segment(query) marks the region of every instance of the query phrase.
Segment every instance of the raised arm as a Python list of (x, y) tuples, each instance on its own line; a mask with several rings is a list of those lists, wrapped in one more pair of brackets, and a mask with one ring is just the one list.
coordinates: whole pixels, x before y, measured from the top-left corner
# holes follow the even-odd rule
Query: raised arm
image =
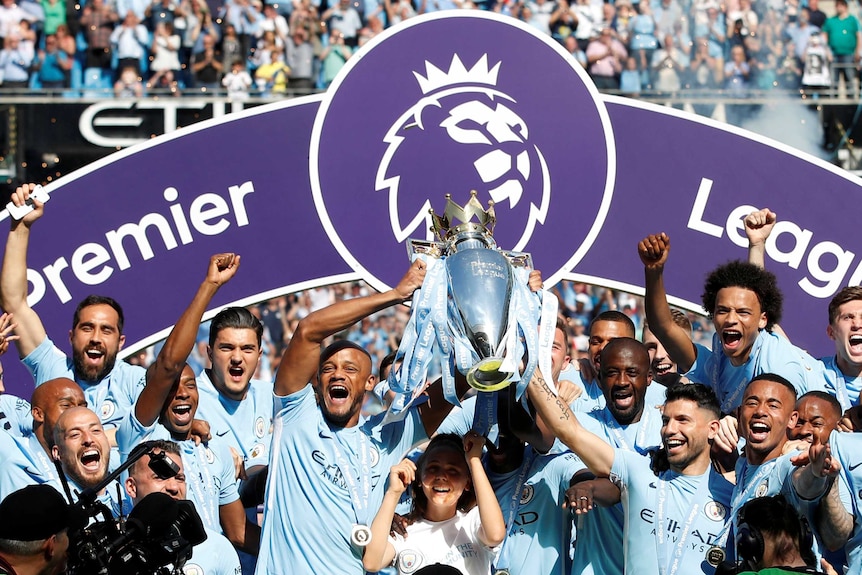
[(420, 259), (413, 263), (394, 289), (381, 293), (376, 293), (368, 296), (341, 301), (310, 314), (300, 321), (294, 334), (283, 356), (276, 378), (274, 388), (276, 395), (285, 396), (297, 392), (310, 382), (318, 368), (321, 344), (328, 337), (343, 330), (371, 314), (396, 304), (402, 303), (410, 299), (414, 291), (421, 286), (426, 272), (425, 265)]
[(647, 236), (638, 245), (638, 253), (644, 266), (645, 276), (645, 310), (649, 327), (668, 352), (669, 356), (675, 360), (681, 373), (688, 371), (696, 360), (697, 353), (688, 333), (674, 322), (667, 300), (667, 296), (663, 281), (663, 269), (668, 257), (670, 246), (669, 237), (664, 233)]
[(481, 457), (485, 442), (484, 438), (474, 431), (470, 431), (463, 438), (465, 453), (479, 512), (481, 525), (478, 535), (479, 540), (488, 547), (494, 547), (502, 543), (506, 536), (506, 524), (499, 503), (482, 464)]
[(230, 253), (213, 255), (210, 259), (206, 277), (200, 286), (192, 301), (178, 320), (153, 364), (147, 369), (146, 384), (135, 405), (135, 416), (142, 425), (149, 426), (157, 420), (172, 387), (182, 373), (188, 357), (194, 346), (199, 325), (203, 315), (212, 298), (221, 286), (232, 278), (240, 264), (240, 256)]
[(370, 527), (372, 534), (370, 542), (364, 549), (363, 564), (366, 570), (370, 572), (376, 572), (391, 564), (395, 555), (394, 547), (388, 538), (396, 508), (402, 494), (415, 478), (416, 466), (410, 459), (405, 459), (390, 469), (388, 488), (384, 496), (383, 501)]
[(767, 208), (752, 212), (744, 218), (745, 231), (749, 242), (748, 255), (748, 262), (761, 268), (765, 268), (765, 244), (776, 222), (776, 214)]
[(536, 369), (527, 389), (528, 395), (538, 414), (557, 437), (579, 457), (596, 476), (607, 477), (610, 473), (614, 458), (614, 450), (608, 443), (585, 429), (579, 422), (566, 403), (555, 395), (544, 379), (539, 369)]
[[(27, 255), (31, 225), (44, 214), (43, 203), (33, 199), (35, 209), (20, 220), (10, 218), (11, 226), (7, 241), (0, 279), (0, 303), (5, 312), (13, 314), (18, 325), (16, 332), (19, 338), (16, 344), (21, 358), (30, 354), (47, 336), (40, 318), (27, 302), (28, 289), (27, 274)], [(11, 200), (16, 206), (23, 206), (36, 185), (31, 183), (18, 187), (12, 195)]]

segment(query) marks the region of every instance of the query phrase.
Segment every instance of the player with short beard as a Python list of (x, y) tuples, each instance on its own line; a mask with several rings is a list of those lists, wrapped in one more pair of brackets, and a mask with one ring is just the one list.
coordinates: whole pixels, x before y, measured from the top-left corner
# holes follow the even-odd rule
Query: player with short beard
[[(3, 309), (14, 314), (19, 338), (16, 344), (23, 363), (33, 375), (37, 386), (49, 380), (62, 377), (73, 379), (83, 388), (88, 404), (97, 412), (110, 437), (124, 415), (131, 409), (144, 385), (144, 368), (115, 361), (124, 344), (123, 327), (124, 318), (121, 306), (112, 298), (93, 295), (87, 297), (77, 306), (69, 335), (72, 351), (71, 359), (57, 348), (47, 334), (39, 316), (28, 304), (27, 255), (31, 227), (44, 213), (43, 203), (34, 200), (35, 209), (19, 220), (12, 219), (0, 278), (0, 298)], [(12, 196), (12, 202), (20, 207), (28, 199), (35, 185), (27, 184), (16, 189)]]
[[(323, 349), (323, 341), (373, 313), (408, 300), (422, 284), (426, 272), (424, 263), (417, 259), (393, 290), (338, 302), (314, 312), (301, 320), (283, 357), (274, 385), (275, 407), (274, 428), (260, 554), (256, 573), (310, 575), (321, 573), (358, 574), (364, 573), (358, 542), (362, 542), (384, 495), (386, 470), (397, 463), (412, 446), (434, 432), (453, 406), (444, 400), (440, 383), (427, 387), (428, 401), (408, 409), (403, 420), (382, 425), (383, 414), (359, 422), (364, 395), (376, 384), (369, 353), (356, 344), (342, 340)], [(459, 396), (467, 391), (461, 386)]]
[[(55, 444), (52, 451), (55, 460), (59, 461), (63, 472), (69, 481), (72, 493), (80, 492), (87, 488), (97, 487), (109, 474), (110, 446), (103, 427), (97, 415), (85, 407), (73, 407), (64, 411), (58, 419), (54, 432)], [(119, 504), (117, 492), (111, 485), (98, 492), (98, 500), (105, 504), (115, 516), (119, 516)]]

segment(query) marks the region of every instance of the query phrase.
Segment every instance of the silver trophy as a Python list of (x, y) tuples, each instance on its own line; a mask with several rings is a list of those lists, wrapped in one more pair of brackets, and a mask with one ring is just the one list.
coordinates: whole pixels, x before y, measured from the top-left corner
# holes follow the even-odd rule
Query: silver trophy
[(499, 352), (509, 324), (509, 312), (514, 280), (513, 266), (532, 267), (531, 256), (523, 253), (501, 251), (492, 236), (496, 220), (493, 203), (489, 201), (489, 209), (485, 210), (476, 197), (476, 192), (471, 192), (470, 201), (463, 207), (452, 201), (451, 195), (447, 194), (447, 206), (441, 217), (432, 211), (432, 229), (439, 241), (435, 242), (412, 240), (407, 244), (410, 254), (420, 253), (435, 257), (444, 257), (448, 278), (448, 323), (451, 330), (468, 341), (480, 359), (465, 374), (468, 383), (477, 390), (488, 392), (503, 389), (511, 383), (514, 373), (500, 370), (503, 360)]

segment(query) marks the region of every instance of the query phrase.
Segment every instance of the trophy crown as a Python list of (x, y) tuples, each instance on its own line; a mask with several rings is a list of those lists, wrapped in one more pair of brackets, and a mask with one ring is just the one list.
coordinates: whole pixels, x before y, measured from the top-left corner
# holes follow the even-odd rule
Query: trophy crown
[[(487, 211), (477, 199), (477, 191), (470, 191), (470, 199), (463, 207), (452, 200), (451, 194), (446, 194), (447, 205), (442, 216), (436, 214), (433, 209), (429, 209), (432, 219), (432, 225), (431, 229), (441, 241), (470, 227), (479, 226), (490, 236), (492, 236), (496, 220), (493, 201), (489, 199)], [(476, 221), (472, 222), (475, 217)]]

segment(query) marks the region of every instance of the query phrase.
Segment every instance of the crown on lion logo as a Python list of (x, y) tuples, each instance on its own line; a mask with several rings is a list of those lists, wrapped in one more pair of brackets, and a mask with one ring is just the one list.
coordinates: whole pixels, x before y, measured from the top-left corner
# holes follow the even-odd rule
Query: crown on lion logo
[[(438, 239), (442, 241), (453, 234), (461, 231), (466, 225), (477, 225), (482, 227), (489, 235), (493, 235), (496, 219), (493, 200), (489, 200), (487, 210), (485, 210), (477, 198), (477, 191), (470, 191), (470, 199), (463, 207), (453, 201), (450, 194), (446, 194), (447, 205), (442, 216), (436, 214), (433, 208), (429, 210), (432, 220), (431, 230), (437, 235)], [(476, 222), (471, 221), (476, 217)]]
[(458, 55), (454, 53), (448, 71), (444, 72), (426, 60), (425, 65), (425, 77), (415, 71), (413, 73), (418, 82), (423, 94), (427, 94), (445, 86), (460, 84), (483, 84), (496, 86), (498, 74), (501, 62), (497, 63), (494, 67), (489, 69), (487, 54), (483, 55), (469, 70), (465, 67)]

